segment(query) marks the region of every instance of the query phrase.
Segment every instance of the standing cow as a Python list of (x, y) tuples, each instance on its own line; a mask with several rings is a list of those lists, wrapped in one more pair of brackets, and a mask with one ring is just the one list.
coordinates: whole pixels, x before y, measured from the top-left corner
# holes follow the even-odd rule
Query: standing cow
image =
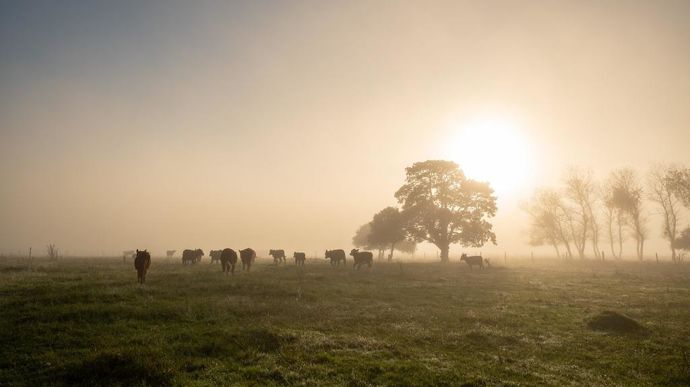
[(145, 278), (147, 271), (149, 268), (151, 263), (151, 259), (150, 255), (147, 250), (139, 251), (137, 248), (136, 252), (136, 256), (134, 260), (134, 266), (137, 272), (138, 282), (141, 284), (145, 283)]
[(303, 252), (294, 252), (293, 257), (295, 260), (295, 264), (299, 266), (304, 266), (306, 259), (306, 254)]
[(127, 258), (135, 258), (136, 256), (136, 255), (135, 251), (131, 250), (126, 250), (128, 251), (123, 251), (123, 262), (127, 262)]
[(240, 250), (240, 256), (242, 263), (242, 269), (247, 271), (248, 273), (250, 270), (251, 266), (253, 263), (256, 257), (256, 253), (253, 249), (249, 248), (245, 248), (247, 249)]
[[(473, 270), (473, 266), (479, 266), (480, 270), (484, 268), (484, 259), (480, 256), (468, 256), (464, 253), (463, 253), (460, 260), (465, 262), (470, 266), (471, 270)], [(488, 259), (487, 262), (488, 264)]]
[(229, 248), (222, 249), (220, 256), (220, 260), (223, 272), (227, 274), (229, 272), (234, 275), (235, 266), (237, 262), (238, 258), (237, 254), (234, 250)]
[(209, 253), (209, 255), (211, 259), (211, 263), (220, 262), (220, 258), (221, 256), (222, 250), (211, 250)]
[(340, 249), (335, 249), (337, 250), (326, 250), (325, 255), (325, 259), (330, 259), (330, 262), (332, 266), (338, 265), (339, 266), (340, 265), (340, 261), (342, 261), (344, 266), (346, 263), (346, 256), (344, 250)]
[(350, 255), (353, 256), (354, 261), (353, 268), (359, 269), (364, 264), (371, 268), (373, 261), (373, 256), (372, 252), (365, 251), (361, 252), (357, 249), (352, 249)]
[(275, 250), (271, 249), (268, 254), (274, 258), (274, 264), (286, 263), (286, 256), (284, 250), (280, 249), (279, 250)]
[(166, 258), (170, 259), (171, 258), (173, 257), (176, 251), (177, 250), (167, 250), (166, 253)]
[(182, 263), (185, 264), (193, 264), (199, 262), (204, 254), (203, 250), (199, 249), (193, 250), (187, 249), (183, 251), (182, 258)]

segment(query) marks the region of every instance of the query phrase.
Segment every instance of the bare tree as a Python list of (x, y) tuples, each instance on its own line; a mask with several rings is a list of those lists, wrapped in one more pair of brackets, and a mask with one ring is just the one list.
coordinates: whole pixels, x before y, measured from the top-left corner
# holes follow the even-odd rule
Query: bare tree
[(638, 259), (642, 260), (644, 256), (644, 245), (648, 234), (647, 225), (647, 219), (643, 205), (643, 189), (634, 170), (628, 168), (624, 168), (613, 171), (611, 176), (612, 180), (612, 190), (611, 195), (612, 204), (627, 215), (632, 231), (633, 236), (636, 242), (636, 254)]
[(669, 243), (672, 261), (676, 263), (677, 257), (675, 243), (674, 243), (678, 236), (678, 225), (680, 214), (680, 201), (674, 191), (674, 171), (678, 170), (672, 166), (667, 166), (657, 165), (652, 168), (648, 177), (648, 198), (657, 205), (663, 217), (663, 236)]
[(47, 254), (49, 259), (52, 260), (57, 260), (58, 258), (58, 251), (57, 247), (53, 244), (49, 244), (47, 247)]
[(563, 202), (561, 195), (556, 191), (549, 189), (541, 189), (536, 192), (531, 201), (523, 205), (523, 209), (528, 213), (531, 218), (530, 233), (530, 243), (533, 245), (539, 245), (550, 244), (554, 249), (558, 257), (561, 257), (559, 246), (564, 246), (566, 250), (566, 258), (572, 257), (571, 243), (572, 237), (569, 227), (572, 217), (568, 212), (568, 208)]
[(599, 233), (599, 226), (596, 218), (594, 214), (594, 208), (596, 204), (596, 186), (591, 171), (572, 168), (568, 170), (565, 180), (565, 196), (569, 201), (569, 208), (567, 212), (569, 215), (569, 225), (573, 238), (573, 242), (578, 252), (580, 259), (585, 258), (585, 252), (587, 240), (589, 237), (592, 241), (595, 258), (599, 258), (600, 254), (598, 245)]

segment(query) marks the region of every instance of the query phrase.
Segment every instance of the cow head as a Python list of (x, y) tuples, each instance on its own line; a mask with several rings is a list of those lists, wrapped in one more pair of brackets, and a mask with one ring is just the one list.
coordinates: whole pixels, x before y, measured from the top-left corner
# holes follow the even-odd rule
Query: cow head
[(467, 256), (464, 252), (461, 256), (460, 260), (463, 261), (465, 261), (467, 257)]
[(359, 249), (352, 249), (350, 253), (351, 257), (352, 256), (356, 255), (359, 251)]

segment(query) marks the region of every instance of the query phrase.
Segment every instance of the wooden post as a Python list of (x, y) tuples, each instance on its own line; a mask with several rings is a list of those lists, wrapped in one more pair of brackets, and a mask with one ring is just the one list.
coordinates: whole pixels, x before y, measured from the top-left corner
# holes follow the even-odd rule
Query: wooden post
[(32, 265), (33, 261), (32, 254), (32, 247), (30, 247), (29, 250), (30, 269), (31, 271), (32, 269)]
[(507, 252), (504, 251), (504, 264), (507, 264)]
[(658, 253), (655, 253), (656, 258), (656, 262), (659, 263), (659, 258)]

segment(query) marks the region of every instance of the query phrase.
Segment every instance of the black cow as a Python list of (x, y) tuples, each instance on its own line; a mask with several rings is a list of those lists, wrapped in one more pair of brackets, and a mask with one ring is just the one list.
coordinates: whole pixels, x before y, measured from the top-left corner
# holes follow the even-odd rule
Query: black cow
[(306, 260), (306, 254), (303, 252), (294, 252), (293, 257), (295, 260), (295, 264), (297, 264), (299, 266), (303, 266)]
[[(479, 266), (480, 270), (484, 268), (484, 259), (480, 256), (467, 256), (467, 255), (463, 253), (460, 260), (465, 262), (469, 265), (472, 270), (474, 265)], [(487, 262), (488, 264), (488, 259)]]
[(138, 282), (141, 284), (145, 283), (145, 278), (147, 271), (149, 268), (151, 263), (151, 259), (150, 255), (147, 250), (139, 251), (137, 248), (136, 252), (136, 256), (134, 260), (134, 266), (137, 272)]
[(240, 250), (240, 256), (242, 263), (242, 269), (247, 271), (248, 273), (250, 270), (251, 266), (253, 263), (256, 257), (256, 253), (253, 249), (249, 248), (245, 248), (247, 249)]
[(337, 250), (326, 250), (325, 255), (325, 259), (330, 259), (330, 262), (332, 266), (338, 265), (339, 266), (340, 265), (340, 261), (342, 261), (345, 266), (346, 262), (346, 256), (344, 250), (340, 249), (335, 249)]
[(268, 254), (274, 258), (274, 264), (286, 263), (286, 256), (284, 250), (280, 249), (279, 250), (275, 250), (271, 249)]
[(189, 264), (187, 263), (193, 264), (199, 262), (204, 254), (203, 250), (200, 249), (192, 250), (187, 249), (183, 251), (182, 258), (182, 263), (185, 264)]
[(361, 265), (366, 264), (371, 268), (373, 261), (373, 256), (372, 252), (364, 251), (360, 253), (358, 249), (353, 249), (350, 254), (354, 259), (353, 268), (360, 269)]
[(230, 248), (226, 248), (222, 250), (220, 256), (220, 260), (223, 272), (227, 274), (229, 272), (234, 274), (235, 266), (237, 262), (238, 257), (236, 252)]
[(211, 250), (209, 253), (209, 255), (211, 259), (211, 264), (218, 261), (219, 263), (222, 251), (223, 250)]

